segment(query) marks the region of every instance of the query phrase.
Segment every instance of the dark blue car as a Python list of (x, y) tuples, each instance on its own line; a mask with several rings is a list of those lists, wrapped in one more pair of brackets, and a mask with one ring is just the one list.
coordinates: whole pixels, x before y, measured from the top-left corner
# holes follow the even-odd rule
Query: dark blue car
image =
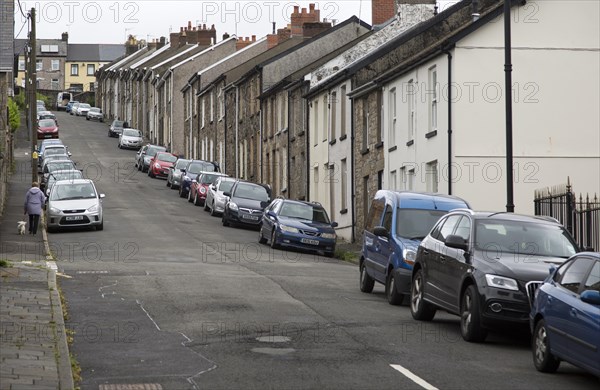
[(537, 370), (543, 372), (556, 372), (562, 359), (600, 377), (600, 252), (582, 252), (573, 256), (558, 268), (553, 270), (537, 291), (530, 316), (530, 323), (533, 334), (532, 343), (533, 360)]
[(259, 243), (265, 243), (270, 242), (271, 247), (275, 248), (282, 247), (288, 247), (306, 250), (324, 252), (327, 257), (334, 257), (336, 242), (335, 228), (338, 224), (330, 221), (326, 211), (320, 204), (315, 203), (282, 199), (276, 199), (265, 209), (262, 219), (262, 224), (259, 234)]
[(191, 160), (184, 169), (181, 169), (181, 182), (179, 186), (179, 196), (183, 198), (187, 197), (189, 192), (192, 181), (196, 179), (199, 173), (204, 172), (218, 172), (219, 170), (218, 165), (214, 163), (206, 161), (200, 160)]

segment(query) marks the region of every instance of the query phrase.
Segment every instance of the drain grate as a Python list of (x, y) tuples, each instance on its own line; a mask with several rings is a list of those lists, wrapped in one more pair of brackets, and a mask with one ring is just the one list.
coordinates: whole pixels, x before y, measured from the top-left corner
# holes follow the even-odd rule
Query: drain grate
[(99, 390), (163, 390), (162, 386), (159, 384), (102, 384), (99, 386)]

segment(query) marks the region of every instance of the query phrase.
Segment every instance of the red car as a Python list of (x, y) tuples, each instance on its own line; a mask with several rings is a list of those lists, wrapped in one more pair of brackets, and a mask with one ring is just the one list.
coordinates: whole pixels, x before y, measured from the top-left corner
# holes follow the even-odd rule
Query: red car
[(148, 176), (153, 177), (167, 177), (169, 173), (169, 168), (173, 167), (178, 158), (177, 156), (167, 152), (158, 152), (151, 160), (149, 165), (148, 172)]
[(198, 174), (195, 180), (193, 180), (188, 193), (188, 201), (193, 203), (197, 206), (204, 206), (208, 191), (209, 190), (209, 186), (213, 184), (218, 177), (223, 176), (227, 176), (226, 174), (215, 172), (202, 172)]
[(59, 138), (59, 129), (57, 123), (52, 119), (41, 119), (38, 121), (37, 138), (38, 140), (50, 138)]

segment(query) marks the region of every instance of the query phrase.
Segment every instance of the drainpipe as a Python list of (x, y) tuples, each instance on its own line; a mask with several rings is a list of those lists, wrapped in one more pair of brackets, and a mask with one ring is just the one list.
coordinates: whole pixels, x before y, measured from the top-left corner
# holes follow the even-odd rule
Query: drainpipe
[(239, 140), (238, 142), (239, 134), (239, 86), (235, 86), (236, 91), (235, 104), (235, 144), (234, 143), (235, 149), (236, 174), (237, 179), (238, 177), (239, 179), (239, 163), (238, 159), (239, 153), (238, 147), (239, 149)]
[(290, 120), (292, 107), (290, 103), (294, 101), (291, 97), (291, 92), (292, 91), (288, 90), (287, 99), (288, 99), (287, 104), (288, 111), (287, 116), (287, 147), (286, 160), (287, 158), (286, 165), (286, 184), (287, 194), (288, 198), (291, 198), (290, 194), (291, 194), (290, 168), (289, 159), (290, 161), (290, 142), (291, 124)]
[(354, 172), (355, 168), (355, 155), (354, 142), (355, 138), (354, 117), (354, 99), (351, 99), (351, 118), (350, 122), (351, 140), (351, 166), (350, 171), (352, 172), (351, 177), (351, 190), (352, 188), (351, 199), (352, 220), (351, 239), (352, 243), (356, 242), (356, 227), (355, 188), (355, 176)]
[[(172, 130), (173, 108), (173, 100), (174, 96), (173, 92), (173, 84), (172, 71), (170, 75), (170, 77), (166, 80), (169, 80), (170, 90), (170, 106), (169, 127), (168, 143), (170, 151), (172, 154), (173, 152), (172, 137)], [(176, 152), (180, 153), (180, 150)]]
[(306, 201), (310, 201), (310, 173), (312, 168), (310, 162), (310, 144), (311, 146), (310, 135), (311, 131), (310, 130), (310, 104), (307, 99), (306, 105), (305, 122), (305, 136), (306, 164), (307, 168), (306, 183)]
[(448, 128), (447, 132), (448, 138), (448, 148), (447, 153), (448, 165), (448, 194), (452, 196), (452, 132), (453, 134), (452, 125), (452, 96), (451, 92), (452, 84), (452, 55), (449, 48), (442, 51), (447, 54), (448, 70), (448, 101), (447, 114)]

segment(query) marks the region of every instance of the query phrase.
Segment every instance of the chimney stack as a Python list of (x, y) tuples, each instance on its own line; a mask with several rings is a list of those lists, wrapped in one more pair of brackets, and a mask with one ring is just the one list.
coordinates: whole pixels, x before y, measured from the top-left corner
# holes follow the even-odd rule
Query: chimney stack
[(435, 6), (437, 0), (372, 0), (372, 26), (380, 25), (395, 17), (398, 13), (401, 7), (406, 6), (431, 5)]

